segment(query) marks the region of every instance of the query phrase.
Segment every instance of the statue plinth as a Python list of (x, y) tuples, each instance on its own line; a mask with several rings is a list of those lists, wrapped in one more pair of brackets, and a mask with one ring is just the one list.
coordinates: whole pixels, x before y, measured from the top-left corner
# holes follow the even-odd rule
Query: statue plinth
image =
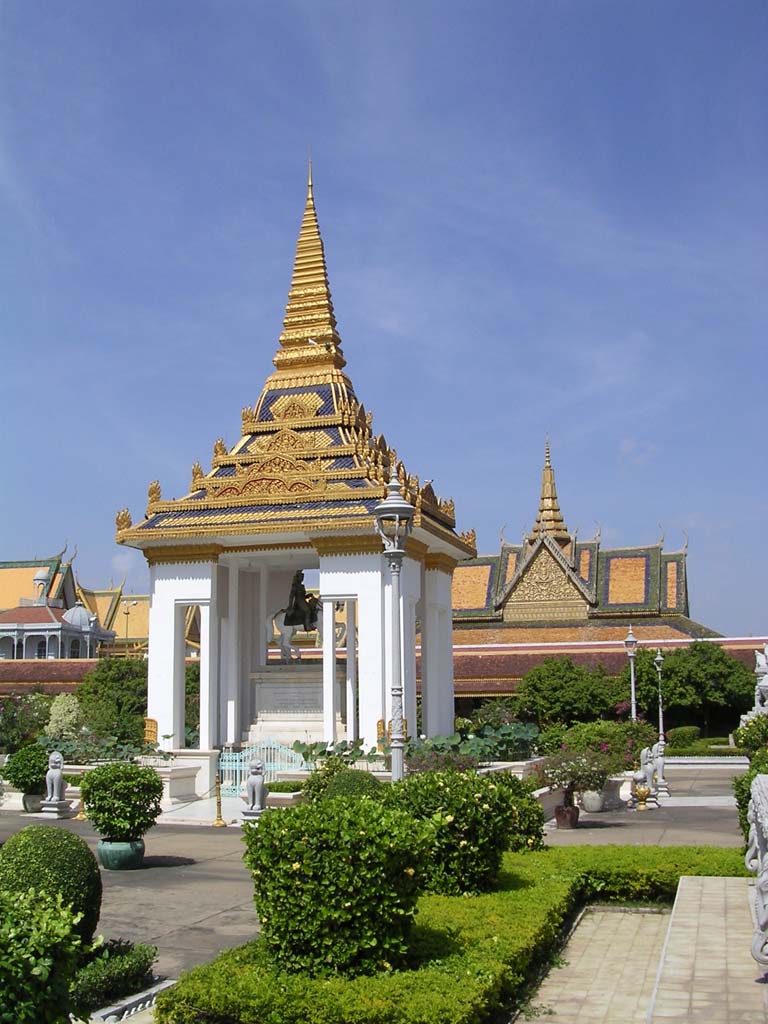
[(41, 806), (41, 812), (46, 816), (57, 819), (68, 818), (72, 816), (72, 801), (62, 799), (60, 800), (43, 800)]
[[(250, 745), (268, 738), (291, 745), (296, 740), (315, 742), (323, 739), (323, 703), (322, 662), (305, 662), (265, 666), (250, 674), (250, 680), (254, 687), (254, 704), (256, 715), (248, 734), (247, 741)], [(346, 716), (345, 665), (341, 662), (336, 671), (337, 735), (344, 736)]]

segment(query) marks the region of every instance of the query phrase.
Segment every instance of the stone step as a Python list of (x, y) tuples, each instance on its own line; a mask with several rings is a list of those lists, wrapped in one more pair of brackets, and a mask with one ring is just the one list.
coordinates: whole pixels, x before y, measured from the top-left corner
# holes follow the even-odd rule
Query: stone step
[(750, 952), (753, 930), (750, 904), (754, 882), (747, 878), (698, 877), (684, 876), (680, 880), (647, 1017), (650, 1024), (768, 1024), (768, 989), (762, 968), (753, 959)]

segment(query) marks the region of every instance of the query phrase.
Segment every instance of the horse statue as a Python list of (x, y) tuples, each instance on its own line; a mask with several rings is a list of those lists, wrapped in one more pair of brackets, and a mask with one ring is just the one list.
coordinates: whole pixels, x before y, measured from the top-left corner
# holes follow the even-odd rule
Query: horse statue
[[(294, 636), (298, 630), (298, 626), (287, 622), (288, 613), (286, 609), (279, 609), (271, 618), (273, 627), (278, 635), (278, 646), (283, 664), (289, 664), (292, 660), (301, 661), (301, 652), (292, 642)], [(317, 609), (314, 627), (317, 631), (317, 639), (316, 646), (322, 647), (323, 628), (322, 623), (322, 603), (317, 600)]]

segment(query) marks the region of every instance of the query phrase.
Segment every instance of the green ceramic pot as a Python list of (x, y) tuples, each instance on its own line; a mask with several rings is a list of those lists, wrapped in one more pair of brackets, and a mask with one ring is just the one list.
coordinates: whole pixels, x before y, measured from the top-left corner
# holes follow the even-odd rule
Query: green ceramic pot
[(97, 844), (97, 856), (103, 868), (110, 870), (128, 870), (138, 868), (142, 863), (145, 851), (145, 845), (142, 839), (131, 841), (114, 841), (102, 839)]

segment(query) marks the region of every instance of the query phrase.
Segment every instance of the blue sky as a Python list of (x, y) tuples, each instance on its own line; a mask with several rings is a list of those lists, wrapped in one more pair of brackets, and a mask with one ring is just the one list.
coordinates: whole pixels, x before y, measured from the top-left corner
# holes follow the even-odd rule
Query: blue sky
[(768, 300), (768, 7), (763, 1), (643, 0), (316, 2), (237, 0), (77, 0), (66, 4), (5, 0), (0, 5), (0, 301), (3, 461), (0, 559), (41, 557), (77, 544), (76, 569), (87, 587), (118, 581), (145, 592), (148, 578), (140, 555), (114, 546), (114, 514), (122, 506), (143, 512), (148, 481), (159, 477), (165, 496), (184, 494), (195, 458), (207, 466), (215, 437), (237, 440), (241, 407), (255, 402), (277, 346), (304, 199), (307, 152), (313, 151), (316, 201), (345, 356), (356, 391), (410, 469), (456, 500), (459, 529), (476, 527), (480, 552), (496, 552), (501, 528), (515, 542), (536, 516), (545, 434), (550, 437), (561, 505), (568, 526), (586, 539), (600, 522), (604, 546), (652, 544), (664, 530), (667, 550), (688, 544), (692, 617), (732, 636), (768, 631), (765, 528), (768, 506), (765, 448)]

